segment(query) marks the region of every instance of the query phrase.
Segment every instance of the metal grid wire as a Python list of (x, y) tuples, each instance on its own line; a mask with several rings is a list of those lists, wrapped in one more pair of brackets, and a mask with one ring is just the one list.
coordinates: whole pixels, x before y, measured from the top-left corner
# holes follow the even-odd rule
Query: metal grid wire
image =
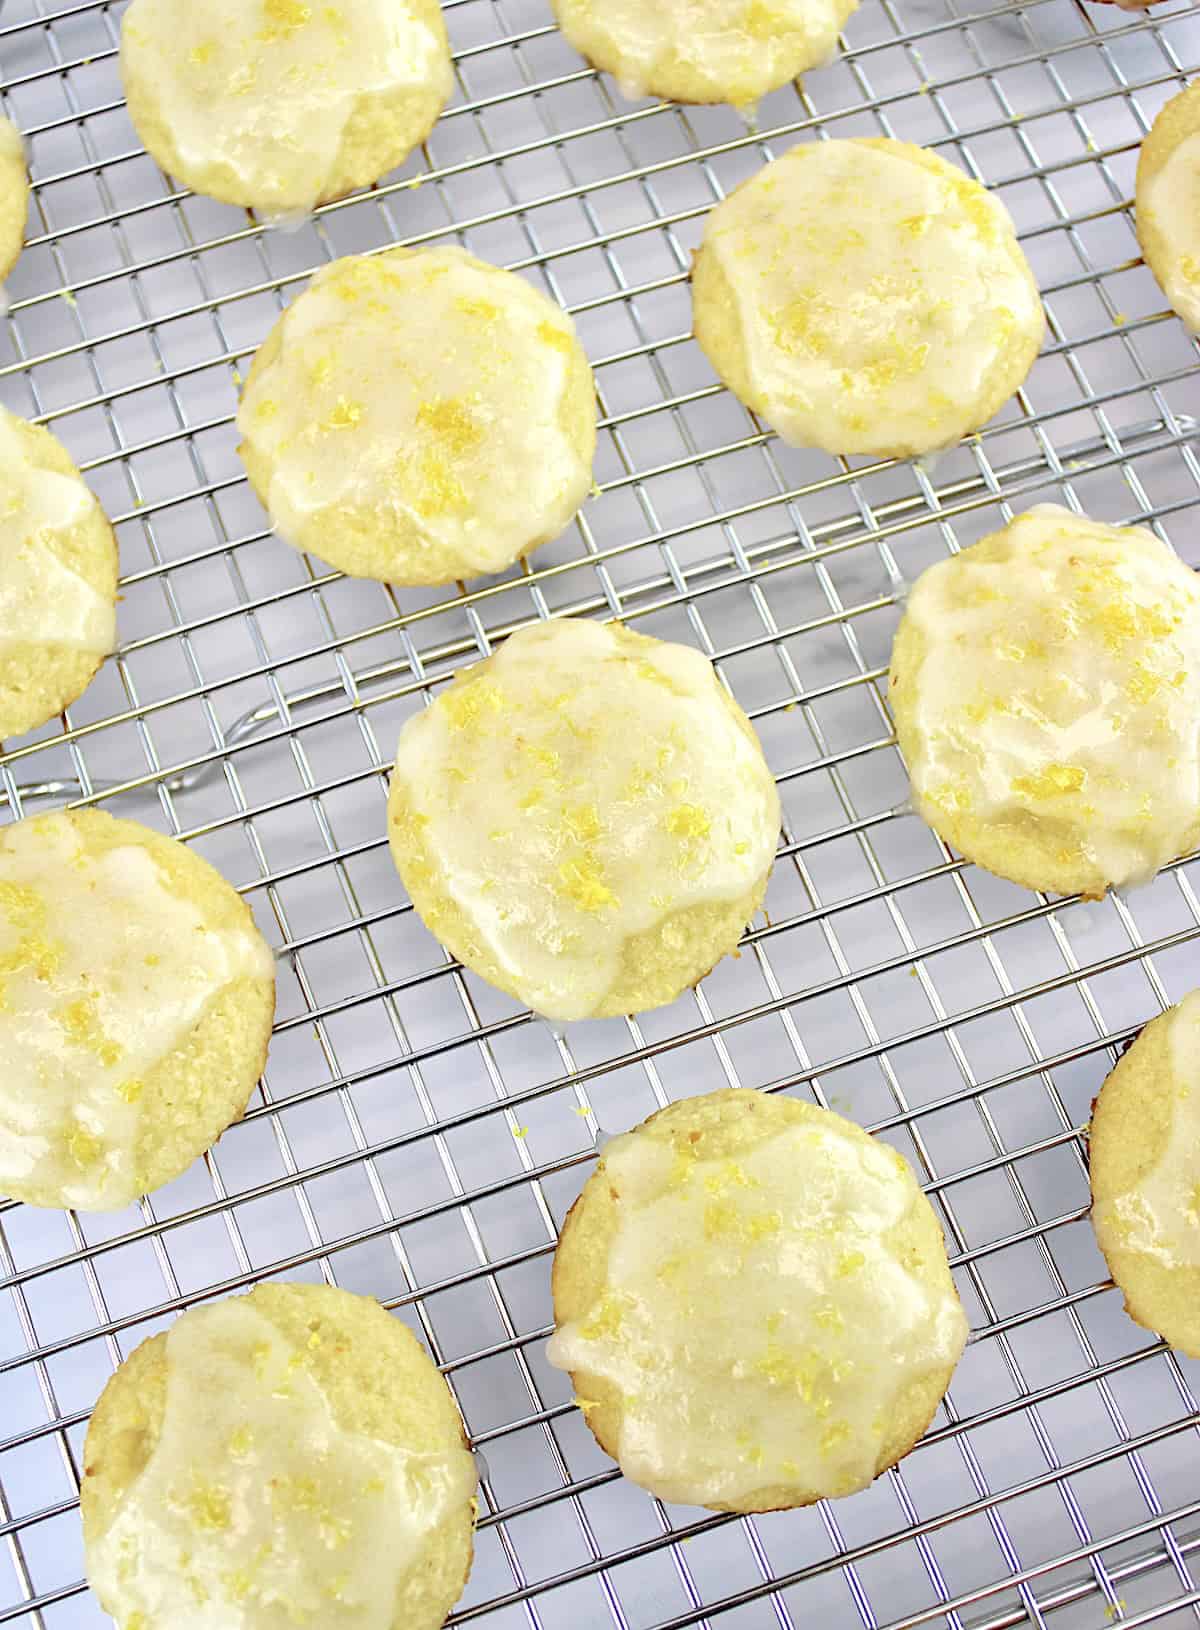
[[(395, 177), (287, 234), (169, 186), (131, 133), (116, 71), (119, 0), (10, 0), (0, 19), (3, 103), (31, 143), (35, 212), (0, 334), (0, 398), (61, 434), (118, 526), (122, 560), (121, 649), (67, 718), (0, 756), (2, 818), (66, 802), (92, 803), (183, 836), (240, 886), (280, 957), (280, 1008), (267, 1074), (245, 1120), (184, 1177), (123, 1214), (98, 1218), (0, 1205), (0, 1624), (76, 1630), (108, 1623), (83, 1585), (76, 1491), (88, 1408), (121, 1356), (191, 1302), (275, 1275), (326, 1280), (379, 1297), (422, 1336), (454, 1386), (481, 1462), (481, 1516), (474, 1573), (452, 1623), (533, 1629), (846, 1626), (1181, 1625), (1200, 1621), (1196, 1370), (1126, 1320), (1088, 1228), (1084, 1130), (1093, 1096), (1124, 1040), (1197, 981), (1198, 861), (1173, 864), (1147, 889), (1092, 905), (1031, 895), (963, 866), (911, 815), (882, 690), (903, 587), (923, 566), (1043, 498), (1154, 526), (1199, 565), (1195, 352), (1137, 255), (1129, 205), (1138, 144), (1156, 110), (1200, 64), (1200, 20), (1179, 0), (1138, 17), (1080, 0), (862, 0), (839, 61), (767, 100), (752, 131), (731, 110), (623, 103), (552, 28), (545, 0), (443, 0), (457, 63), (457, 95), (424, 149)], [(849, 1501), (750, 1520), (664, 1507), (618, 1478), (543, 1357), (554, 1233), (604, 1139), (673, 1098), (725, 1083), (785, 1090), (837, 1107), (904, 1150), (940, 1211), (974, 1335), (934, 1428), (898, 1469)], [(659, 1012), (555, 1032), (447, 961), (413, 915), (385, 851), (386, 769), (401, 721), (512, 627), (559, 611), (613, 617), (705, 650), (754, 720), (782, 789), (786, 831), (764, 918), (696, 993)], [(341, 579), (272, 538), (241, 474), (232, 419), (240, 367), (314, 267), (338, 254), (441, 240), (518, 269), (573, 311), (596, 368), (602, 415), (596, 494), (566, 536), (499, 580), (419, 593)], [(927, 143), (997, 189), (1014, 214), (1049, 307), (1050, 337), (1023, 393), (984, 434), (932, 463), (844, 461), (782, 447), (718, 387), (689, 335), (688, 261), (713, 201), (798, 138), (882, 133)]]

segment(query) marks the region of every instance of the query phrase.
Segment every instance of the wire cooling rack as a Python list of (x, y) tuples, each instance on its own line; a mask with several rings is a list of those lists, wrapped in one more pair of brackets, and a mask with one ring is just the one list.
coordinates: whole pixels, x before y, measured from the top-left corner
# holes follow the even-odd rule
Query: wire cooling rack
[[(261, 1094), (205, 1161), (133, 1210), (106, 1218), (0, 1206), (0, 1625), (79, 1630), (108, 1623), (84, 1588), (76, 1490), (88, 1410), (117, 1361), (187, 1304), (282, 1274), (375, 1294), (420, 1333), (452, 1381), (481, 1463), (476, 1567), (452, 1623), (527, 1630), (847, 1627), (1189, 1625), (1200, 1619), (1197, 1371), (1125, 1319), (1086, 1222), (1085, 1128), (1091, 1100), (1123, 1041), (1198, 981), (1197, 861), (1176, 863), (1143, 891), (1091, 905), (1033, 896), (962, 865), (912, 815), (884, 701), (885, 662), (907, 579), (1034, 501), (1059, 498), (1107, 520), (1148, 522), (1199, 564), (1196, 353), (1138, 258), (1129, 205), (1138, 144), (1156, 110), (1200, 65), (1200, 19), (1178, 0), (1137, 16), (1077, 0), (862, 0), (839, 61), (767, 100), (752, 131), (729, 110), (623, 103), (552, 28), (545, 0), (445, 0), (459, 84), (425, 151), (374, 191), (329, 207), (292, 234), (173, 188), (139, 149), (119, 95), (119, 3), (11, 0), (0, 14), (2, 101), (31, 144), (35, 209), (0, 328), (0, 399), (61, 435), (118, 525), (122, 559), (121, 648), (66, 720), (0, 754), (0, 817), (85, 801), (182, 835), (240, 886), (280, 957), (279, 1018)], [(880, 1133), (912, 1159), (941, 1215), (974, 1336), (932, 1431), (896, 1472), (838, 1504), (748, 1521), (664, 1507), (617, 1477), (544, 1358), (554, 1233), (605, 1138), (677, 1096), (737, 1083), (815, 1096)], [(555, 1032), (447, 961), (414, 917), (385, 850), (386, 769), (400, 724), (453, 672), (525, 620), (561, 612), (613, 617), (705, 650), (755, 721), (781, 786), (787, 827), (764, 918), (697, 992), (664, 1011)], [(597, 372), (602, 414), (596, 494), (563, 538), (502, 579), (418, 593), (341, 579), (270, 537), (235, 456), (234, 387), (279, 309), (330, 256), (446, 240), (521, 271), (572, 310)], [(985, 433), (931, 464), (850, 462), (783, 448), (718, 387), (689, 335), (688, 261), (713, 201), (796, 139), (881, 132), (929, 144), (996, 188), (1015, 216), (1045, 296), (1051, 333), (1024, 392)]]

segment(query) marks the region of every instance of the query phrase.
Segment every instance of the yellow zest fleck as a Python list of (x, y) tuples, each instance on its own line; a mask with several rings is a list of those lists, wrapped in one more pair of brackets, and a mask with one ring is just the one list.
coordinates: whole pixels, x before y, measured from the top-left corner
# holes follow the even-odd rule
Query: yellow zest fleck
[(401, 456), (397, 466), (400, 479), (413, 487), (412, 500), (414, 507), (427, 516), (463, 515), (469, 512), (470, 503), (465, 489), (445, 459), (432, 449), (427, 449), (421, 454)]
[(36, 929), (43, 927), (46, 920), (46, 909), (44, 900), (33, 887), (0, 880), (0, 914), (10, 919), (13, 927), (19, 930)]
[(669, 811), (665, 819), (666, 830), (672, 835), (683, 840), (698, 840), (708, 836), (711, 829), (711, 820), (705, 810), (698, 805), (682, 802)]
[(91, 1052), (107, 1067), (114, 1065), (121, 1056), (123, 1048), (105, 1034), (100, 1024), (96, 998), (92, 996), (84, 996), (62, 1005), (56, 1011), (55, 1016), (65, 1033), (73, 1042)]
[(253, 1588), (254, 1576), (247, 1568), (237, 1568), (222, 1574), (222, 1580), (227, 1596), (236, 1603), (244, 1602)]
[(416, 415), (417, 424), (434, 432), (454, 454), (465, 454), (479, 445), (485, 437), (469, 408), (461, 398), (434, 398), (421, 404)]
[(139, 1078), (129, 1078), (117, 1086), (116, 1090), (119, 1096), (128, 1104), (136, 1102), (143, 1092), (145, 1083)]
[(249, 1453), (254, 1443), (254, 1433), (249, 1426), (244, 1425), (235, 1429), (228, 1441), (228, 1453), (235, 1458), (240, 1458)]
[(66, 1145), (73, 1163), (82, 1170), (86, 1170), (94, 1166), (103, 1156), (104, 1146), (101, 1140), (81, 1125), (77, 1124)]
[(485, 679), (469, 680), (465, 683), (457, 684), (443, 694), (438, 704), (453, 730), (464, 730), (478, 723), (485, 713), (498, 714), (504, 710), (503, 692), (492, 681)]
[(194, 1525), (203, 1532), (223, 1532), (229, 1528), (231, 1520), (231, 1502), (229, 1494), (222, 1486), (197, 1481), (185, 1507)]
[(1079, 792), (1087, 782), (1087, 772), (1080, 767), (1067, 764), (1051, 763), (1038, 773), (1014, 778), (1011, 784), (1013, 792), (1032, 798), (1050, 798), (1069, 795)]
[(731, 1159), (720, 1163), (715, 1171), (707, 1174), (704, 1179), (704, 1186), (710, 1194), (716, 1195), (726, 1191), (731, 1187), (748, 1188), (761, 1188), (760, 1182), (749, 1174), (738, 1162)]
[(352, 428), (361, 421), (363, 414), (362, 405), (343, 396), (339, 396), (335, 405), (325, 421), (323, 428), (330, 430), (342, 430)]
[(570, 354), (573, 348), (573, 343), (571, 335), (549, 321), (542, 321), (538, 326), (536, 331), (538, 337), (544, 344), (565, 354)]
[(576, 842), (583, 843), (593, 842), (600, 835), (601, 824), (595, 803), (577, 806), (563, 811), (561, 819), (564, 828)]
[(836, 1271), (838, 1278), (847, 1278), (861, 1270), (865, 1266), (866, 1258), (861, 1251), (854, 1250), (843, 1253), (837, 1264)]
[(616, 896), (603, 880), (598, 865), (586, 856), (579, 859), (565, 862), (559, 866), (557, 874), (557, 891), (583, 911), (598, 913), (608, 907), (615, 907), (618, 903)]
[(191, 64), (198, 66), (203, 66), (211, 60), (214, 52), (213, 42), (205, 41), (196, 46), (189, 52), (188, 59)]
[(464, 315), (488, 322), (497, 321), (501, 316), (500, 308), (492, 302), (478, 297), (460, 296), (455, 299), (455, 307)]
[(298, 29), (310, 22), (312, 18), (312, 8), (302, 0), (264, 0), (263, 11), (267, 26), (256, 35), (256, 40), (265, 43), (273, 43), (287, 38)]
[(606, 1292), (599, 1304), (580, 1327), (580, 1338), (587, 1340), (597, 1340), (618, 1335), (622, 1326), (624, 1315), (624, 1306), (621, 1298), (611, 1292)]
[(823, 1433), (820, 1442), (821, 1454), (828, 1455), (847, 1441), (851, 1435), (849, 1425), (844, 1421), (835, 1421), (828, 1426)]

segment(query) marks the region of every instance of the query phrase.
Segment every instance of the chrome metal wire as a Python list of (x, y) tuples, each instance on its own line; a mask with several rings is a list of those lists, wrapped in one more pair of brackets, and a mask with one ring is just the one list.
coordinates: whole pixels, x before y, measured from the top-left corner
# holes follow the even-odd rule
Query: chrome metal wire
[[(181, 1180), (114, 1218), (51, 1213), (0, 1201), (0, 1625), (72, 1630), (108, 1623), (84, 1588), (76, 1493), (88, 1410), (117, 1361), (184, 1306), (282, 1274), (374, 1293), (422, 1336), (456, 1390), (481, 1466), (477, 1565), (452, 1624), (674, 1630), (684, 1627), (1180, 1626), (1200, 1621), (1197, 1369), (1127, 1321), (1088, 1227), (1085, 1130), (1092, 1097), (1120, 1049), (1148, 1018), (1200, 981), (1197, 859), (1179, 861), (1145, 889), (1098, 904), (1029, 895), (963, 865), (913, 818), (884, 700), (887, 654), (907, 583), (926, 565), (1043, 498), (1154, 527), (1199, 566), (1196, 352), (1138, 257), (1130, 204), (1138, 144), (1158, 107), (1200, 67), (1200, 17), (1182, 0), (1136, 15), (1083, 0), (861, 0), (837, 62), (765, 101), (754, 129), (727, 110), (626, 103), (561, 40), (544, 0), (443, 0), (457, 63), (457, 94), (424, 150), (387, 181), (286, 234), (173, 187), (145, 157), (125, 116), (116, 64), (121, 0), (9, 0), (0, 15), (0, 97), (31, 145), (35, 220), (0, 322), (0, 400), (60, 433), (117, 524), (122, 563), (121, 649), (63, 720), (0, 753), (0, 819), (63, 803), (97, 804), (184, 837), (239, 885), (279, 954), (280, 1011), (266, 1076), (244, 1121)], [(751, 1520), (666, 1508), (626, 1484), (596, 1447), (543, 1353), (555, 1232), (605, 1139), (674, 1097), (727, 1084), (793, 1092), (839, 1108), (905, 1151), (939, 1210), (973, 1333), (935, 1425), (902, 1466), (850, 1501)], [(555, 1032), (450, 963), (417, 922), (385, 852), (385, 775), (399, 725), (456, 670), (528, 620), (565, 612), (617, 619), (702, 648), (754, 719), (781, 787), (787, 822), (766, 911), (733, 959), (672, 1009)], [(572, 311), (596, 368), (602, 415), (596, 494), (566, 536), (502, 578), (418, 593), (346, 581), (273, 539), (240, 471), (233, 422), (240, 368), (311, 270), (337, 254), (451, 240), (524, 273)], [(1013, 212), (1046, 298), (1051, 335), (1020, 398), (978, 437), (929, 464), (839, 460), (784, 448), (718, 386), (691, 340), (687, 274), (706, 212), (730, 187), (796, 139), (886, 133), (930, 144), (997, 190)]]

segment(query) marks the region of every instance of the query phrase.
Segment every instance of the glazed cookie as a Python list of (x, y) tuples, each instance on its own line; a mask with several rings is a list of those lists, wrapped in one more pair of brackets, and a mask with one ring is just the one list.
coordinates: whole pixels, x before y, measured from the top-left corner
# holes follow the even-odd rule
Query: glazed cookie
[(373, 257), (352, 257), (329, 264), (282, 316), (256, 355), (237, 416), (249, 478), (282, 537), (350, 574), (410, 585), (441, 584), (502, 569), (564, 529), (590, 489), (597, 412), (591, 372), (568, 315), (523, 280), (454, 248), (414, 251), (397, 248)]
[(0, 739), (12, 738), (47, 722), (82, 694), (116, 639), (117, 548), (111, 526), (64, 448), (50, 432), (0, 409)]
[(639, 0), (552, 0), (559, 24), (567, 40), (596, 67), (612, 74), (628, 97), (652, 95), (688, 103), (729, 103), (747, 107), (805, 71), (828, 60), (836, 49), (839, 32), (859, 0), (682, 0), (660, 0), (650, 7)]
[(1174, 310), (1192, 331), (1200, 333), (1200, 81), (1195, 82), (1164, 105), (1143, 142), (1138, 163), (1135, 195), (1137, 232), (1144, 256)]
[(1099, 898), (1107, 888), (1142, 883), (1200, 839), (1200, 585), (1171, 549), (1144, 528), (1113, 528), (1049, 503), (1031, 508), (1002, 530), (925, 571), (914, 587), (894, 642), (889, 695), (917, 811), (949, 843), (985, 869), (1030, 888)]
[(938, 1220), (902, 1156), (839, 1116), (798, 1101), (745, 1089), (727, 1089), (672, 1105), (608, 1146), (563, 1228), (552, 1271), (556, 1330), (548, 1349), (551, 1364), (568, 1371), (591, 1432), (629, 1478), (667, 1501), (745, 1513), (794, 1507), (855, 1492), (906, 1454), (928, 1427), (963, 1350), (969, 1326), (951, 1279)]
[(110, 1379), (93, 1413), (86, 1441), (81, 1501), (88, 1577), (103, 1606), (124, 1630), (274, 1630), (289, 1625), (336, 1630), (436, 1630), (462, 1590), (471, 1559), (475, 1468), (451, 1392), (416, 1339), (372, 1299), (323, 1286), (283, 1283), (260, 1286), (248, 1295), (195, 1308), (136, 1349)]
[(1131, 1318), (1189, 1356), (1200, 1359), (1200, 991), (1194, 991), (1177, 1006), (1148, 1023), (1108, 1077), (1095, 1103), (1089, 1141), (1093, 1223), (1099, 1245)]
[(778, 794), (753, 729), (703, 656), (693, 650), (588, 621), (556, 620), (511, 635), (494, 656), (467, 670), (401, 733), (389, 804), (389, 833), (396, 866), (426, 926), (467, 967), (548, 1018), (567, 1020), (625, 1014), (668, 1004), (733, 949), (763, 898), (781, 827)]
[(173, 839), (94, 810), (62, 811), (0, 827), (0, 1151), (0, 1192), (36, 1205), (111, 1211), (176, 1177), (240, 1115), (264, 1064), (274, 1008), (274, 968), (271, 954), (239, 896), (204, 860)]
[(428, 136), (451, 90), (453, 70), (438, 0), (335, 0), (133, 0), (123, 20), (120, 59), (128, 110), (140, 140), (161, 168), (198, 193), (270, 214), (305, 211), (379, 179)]
[(899, 457), (946, 448), (988, 421), (1022, 384), (1039, 349), (1046, 325), (1036, 285), (1003, 204), (951, 164), (919, 147), (887, 138), (804, 142), (741, 185), (711, 213), (693, 270), (694, 333), (717, 373), (739, 399), (769, 423), (787, 443), (839, 453)]
[(26, 156), (22, 139), (14, 124), (0, 115), (0, 281), (7, 277), (19, 257), (24, 241), (29, 203), (29, 186)]

